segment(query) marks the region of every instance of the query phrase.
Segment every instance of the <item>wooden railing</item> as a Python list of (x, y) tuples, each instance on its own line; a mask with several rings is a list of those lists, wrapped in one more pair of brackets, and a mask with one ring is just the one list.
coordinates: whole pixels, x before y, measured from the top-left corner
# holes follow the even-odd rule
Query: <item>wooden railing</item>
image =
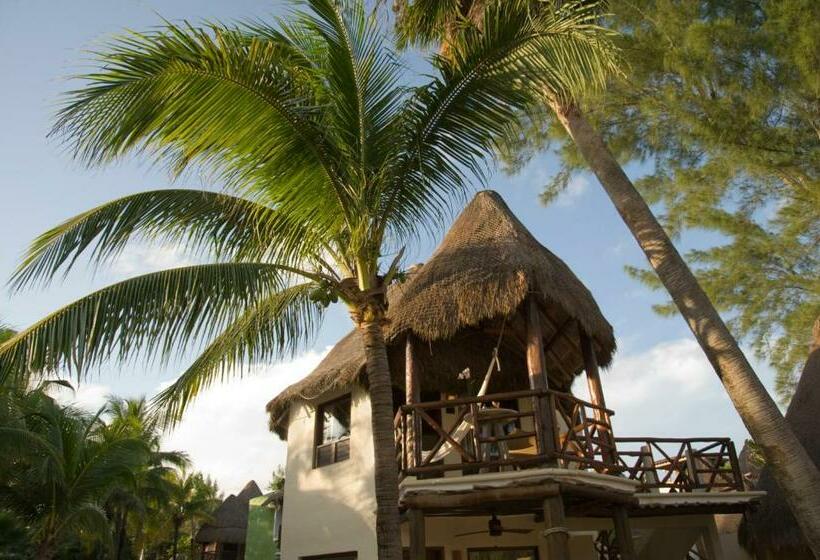
[(618, 460), (626, 477), (641, 482), (645, 491), (666, 492), (689, 492), (698, 491), (715, 492), (737, 490), (743, 490), (743, 481), (734, 444), (727, 438), (615, 438), (618, 451)]
[[(475, 397), (458, 398), (444, 401), (424, 402), (401, 406), (394, 421), (399, 466), (402, 475), (439, 476), (448, 471), (461, 470), (466, 473), (507, 468), (515, 469), (546, 465), (591, 469), (601, 472), (613, 472), (621, 468), (615, 459), (617, 455), (609, 419), (613, 412), (568, 394), (549, 390), (526, 390)], [(495, 409), (492, 403), (521, 400), (531, 403), (530, 410)], [(434, 434), (435, 443), (427, 449), (421, 448), (423, 431)], [(447, 430), (433, 417), (451, 410)], [(552, 420), (544, 423), (544, 417)]]
[[(743, 483), (734, 444), (727, 438), (614, 438), (610, 421), (613, 412), (568, 394), (550, 390), (523, 390), (482, 396), (402, 405), (394, 419), (398, 466), (402, 476), (437, 477), (449, 471), (460, 471), (464, 474), (545, 466), (594, 471), (639, 481), (644, 492), (678, 492), (743, 490)], [(504, 401), (530, 403), (526, 410), (498, 409), (493, 404)], [(442, 423), (435, 417), (447, 419)]]

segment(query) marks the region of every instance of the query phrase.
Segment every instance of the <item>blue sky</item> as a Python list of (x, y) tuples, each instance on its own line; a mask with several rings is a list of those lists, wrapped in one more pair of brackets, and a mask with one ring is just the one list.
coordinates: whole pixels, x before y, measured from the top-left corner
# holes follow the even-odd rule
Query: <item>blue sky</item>
[[(141, 190), (170, 186), (168, 175), (135, 158), (101, 169), (84, 169), (47, 136), (60, 93), (72, 85), (66, 78), (83, 68), (87, 50), (124, 28), (143, 30), (160, 23), (160, 16), (171, 20), (242, 19), (283, 12), (283, 2), (248, 0), (217, 1), (77, 0), (70, 2), (0, 0), (0, 74), (5, 77), (0, 99), (0, 278), (7, 280), (29, 242), (40, 233), (71, 216), (110, 199)], [(580, 174), (572, 178), (570, 189), (547, 209), (537, 202), (538, 193), (558, 167), (554, 157), (544, 153), (513, 178), (497, 173), (489, 183), (540, 241), (565, 261), (589, 288), (615, 329), (620, 348), (611, 372), (604, 376), (604, 386), (620, 435), (730, 435), (741, 445), (746, 432), (681, 318), (662, 319), (651, 311), (650, 304), (664, 300), (625, 276), (623, 265), (644, 265), (645, 259), (593, 176)], [(350, 328), (344, 311), (332, 310), (315, 346), (294, 361), (281, 366), (259, 365), (254, 378), (213, 390), (201, 400), (177, 432), (168, 436), (168, 444), (188, 449), (198, 468), (216, 475), (228, 490), (235, 490), (251, 475), (263, 483), (274, 463), (282, 461), (283, 445), (266, 432), (261, 406), (280, 389), (308, 371), (327, 347)], [(135, 274), (191, 262), (177, 248), (136, 245), (128, 249), (116, 264), (95, 274), (82, 270), (46, 288), (12, 294), (4, 287), (0, 297), (0, 318), (21, 329), (53, 310), (97, 288)], [(153, 393), (184, 367), (187, 356), (166, 367), (144, 362), (104, 368), (73, 397), (92, 407), (110, 392), (128, 396)], [(434, 246), (430, 242), (411, 248), (409, 262), (423, 261)], [(707, 235), (690, 235), (679, 241), (682, 248), (710, 241)], [(219, 442), (236, 447), (234, 453), (208, 453)], [(773, 377), (771, 370), (757, 363), (759, 374), (769, 386)], [(630, 165), (627, 172), (635, 179), (646, 169), (639, 165)], [(214, 187), (189, 180), (176, 186)], [(245, 440), (234, 437), (236, 430), (253, 432)], [(212, 413), (221, 408), (218, 420)]]

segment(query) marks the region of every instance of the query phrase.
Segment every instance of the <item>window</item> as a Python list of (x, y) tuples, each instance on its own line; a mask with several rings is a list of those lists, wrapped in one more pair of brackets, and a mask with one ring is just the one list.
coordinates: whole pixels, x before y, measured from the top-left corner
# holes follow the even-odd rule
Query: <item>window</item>
[(351, 397), (349, 395), (324, 404), (318, 407), (317, 411), (315, 467), (320, 467), (346, 460), (350, 455), (350, 435)]
[(537, 548), (487, 548), (485, 549), (468, 549), (468, 560), (538, 560)]
[[(444, 560), (444, 547), (426, 547), (425, 552), (426, 560)], [(402, 560), (410, 560), (410, 553), (409, 548), (403, 548), (402, 553)]]
[(343, 553), (338, 553), (310, 556), (301, 557), (301, 560), (357, 560), (357, 552), (345, 552)]

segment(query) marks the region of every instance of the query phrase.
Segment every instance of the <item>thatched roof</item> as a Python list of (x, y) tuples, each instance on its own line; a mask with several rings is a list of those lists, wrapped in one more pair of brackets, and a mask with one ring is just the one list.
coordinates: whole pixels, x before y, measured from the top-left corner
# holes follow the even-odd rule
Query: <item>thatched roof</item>
[[(748, 513), (741, 526), (740, 537), (743, 546), (761, 558), (786, 558), (798, 560), (804, 559), (811, 560), (813, 556), (804, 541), (795, 519), (785, 501), (782, 491), (773, 478), (769, 469), (764, 465), (756, 489), (766, 491), (767, 495), (757, 510)], [(814, 323), (813, 336), (808, 359), (805, 364), (794, 395), (785, 414), (785, 418), (815, 464), (820, 468), (820, 422), (818, 418), (820, 411), (820, 318)]]
[[(524, 373), (522, 345), (514, 342), (515, 329), (523, 330), (523, 320), (515, 315), (526, 298), (533, 297), (542, 311), (544, 338), (553, 342), (546, 360), (552, 383), (565, 390), (582, 367), (577, 330), (581, 328), (592, 337), (599, 363), (604, 367), (610, 363), (615, 347), (613, 331), (588, 290), (561, 259), (540, 244), (515, 216), (496, 192), (484, 191), (477, 194), (456, 220), (428, 262), (417, 268), (403, 284), (392, 287), (388, 294), (389, 305), (386, 337), (395, 386), (403, 387), (403, 341), (410, 332), (424, 342), (421, 346), (427, 351), (422, 358), (422, 385), (429, 389), (444, 389), (465, 366), (480, 374), (486, 369), (490, 356), (488, 352), (496, 343), (494, 332), (505, 321), (508, 337), (502, 346), (502, 363), (509, 364), (505, 371)], [(272, 429), (284, 438), (286, 431), (286, 413), (294, 399), (314, 399), (325, 392), (362, 380), (364, 361), (363, 345), (355, 329), (341, 339), (314, 371), (303, 380), (289, 387), (267, 405)]]
[(229, 495), (213, 514), (213, 521), (202, 526), (196, 534), (195, 541), (199, 543), (234, 543), (239, 544), (245, 542), (248, 518), (249, 501), (254, 498), (263, 495), (255, 481), (249, 481), (238, 495)]

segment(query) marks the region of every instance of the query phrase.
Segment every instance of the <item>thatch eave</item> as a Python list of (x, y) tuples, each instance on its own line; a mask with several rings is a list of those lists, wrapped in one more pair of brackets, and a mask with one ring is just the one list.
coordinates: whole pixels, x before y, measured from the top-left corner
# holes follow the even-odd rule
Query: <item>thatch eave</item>
[(220, 543), (241, 544), (245, 542), (247, 528), (249, 503), (250, 499), (263, 495), (255, 481), (249, 481), (238, 495), (229, 495), (215, 511), (211, 522), (203, 524), (197, 533), (194, 540), (199, 543)]
[[(797, 560), (811, 560), (813, 556), (805, 541), (781, 490), (768, 467), (763, 466), (755, 489), (767, 492), (767, 496), (758, 508), (746, 514), (740, 527), (739, 538), (742, 546), (760, 558), (787, 558)], [(820, 468), (820, 423), (817, 419), (820, 408), (820, 317), (814, 325), (809, 355), (801, 374), (796, 389), (785, 416), (795, 435), (814, 463)]]
[[(605, 367), (610, 364), (616, 346), (612, 327), (605, 319), (589, 291), (563, 261), (538, 242), (495, 192), (483, 191), (477, 195), (456, 220), (428, 262), (421, 266), (402, 284), (391, 287), (388, 294), (389, 305), (386, 338), (389, 354), (404, 341), (409, 333), (430, 344), (449, 341), (465, 330), (474, 330), (519, 314), (524, 302), (531, 298), (538, 304), (546, 336), (556, 335), (563, 347), (548, 358), (562, 377), (562, 383), (581, 371), (580, 349), (577, 341), (580, 328), (592, 338), (599, 365)], [(364, 351), (357, 332), (351, 330), (331, 351), (313, 372), (301, 381), (289, 387), (267, 404), (271, 429), (282, 437), (286, 437), (287, 414), (291, 403), (298, 399), (310, 401), (325, 393), (362, 381), (364, 370)]]

